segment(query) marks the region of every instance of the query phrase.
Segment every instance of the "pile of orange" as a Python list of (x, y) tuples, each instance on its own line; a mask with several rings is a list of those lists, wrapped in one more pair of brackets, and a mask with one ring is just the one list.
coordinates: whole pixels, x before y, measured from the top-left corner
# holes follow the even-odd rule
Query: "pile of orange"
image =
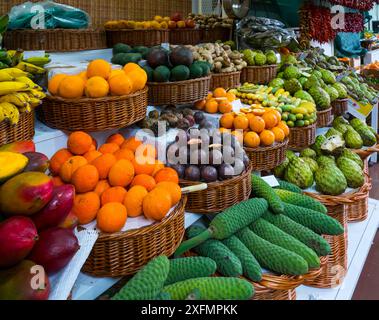
[(74, 185), (76, 193), (74, 204), (72, 211), (78, 218), (80, 224), (87, 224), (97, 219), (97, 227), (104, 232), (112, 233), (120, 231), (124, 226), (128, 217), (137, 217), (143, 215), (148, 219), (160, 221), (166, 216), (170, 209), (181, 200), (181, 189), (178, 184), (180, 178), (175, 170), (164, 166), (162, 162), (156, 159), (157, 153), (154, 146), (145, 144), (133, 137), (126, 139), (120, 134), (111, 135), (102, 146), (98, 148), (95, 140), (85, 132), (78, 131), (70, 134), (67, 141), (67, 147), (56, 152), (50, 160), (50, 172), (54, 176), (53, 181), (56, 186), (67, 183)]
[(207, 98), (199, 101), (195, 103), (194, 107), (199, 110), (202, 110), (208, 113), (214, 114), (215, 113), (224, 113), (222, 114), (228, 113), (232, 111), (232, 102), (237, 99), (235, 95), (231, 92), (227, 92), (224, 88), (217, 88), (212, 92), (208, 94)]
[(223, 132), (230, 132), (235, 135), (246, 147), (253, 148), (261, 146), (270, 146), (277, 142), (278, 143), (283, 142), (289, 135), (289, 129), (285, 122), (281, 121), (281, 114), (277, 110), (269, 108), (259, 109), (259, 112), (253, 112), (253, 110), (248, 110), (242, 109), (240, 113), (233, 113), (233, 112), (224, 114), (220, 119), (220, 130)]
[(115, 96), (128, 95), (144, 88), (147, 81), (147, 73), (137, 64), (133, 63), (129, 63), (122, 69), (112, 69), (111, 64), (104, 60), (99, 59), (93, 61), (87, 66), (87, 70), (75, 75), (57, 74), (50, 79), (48, 85), (48, 89), (51, 95), (69, 99), (78, 99), (84, 96), (91, 98), (102, 98), (110, 95)]

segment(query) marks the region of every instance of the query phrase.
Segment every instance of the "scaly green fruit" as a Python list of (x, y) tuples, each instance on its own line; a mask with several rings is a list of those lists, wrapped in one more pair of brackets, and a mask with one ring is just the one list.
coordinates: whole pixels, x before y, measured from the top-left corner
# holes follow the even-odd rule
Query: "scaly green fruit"
[(290, 162), (286, 169), (285, 174), (285, 180), (296, 185), (301, 188), (304, 189), (308, 188), (313, 185), (314, 180), (313, 179), (313, 174), (311, 170), (306, 162), (300, 158), (295, 158), (291, 160), (290, 161)]
[(343, 157), (339, 157), (337, 160), (337, 165), (344, 175), (346, 179), (347, 183), (350, 188), (360, 188), (364, 183), (364, 175), (363, 171), (359, 165), (354, 161), (350, 159)]
[(331, 165), (321, 165), (319, 170), (315, 173), (316, 189), (320, 192), (324, 194), (331, 195), (339, 195), (345, 192), (347, 187), (347, 183), (346, 179), (344, 175), (339, 168), (335, 165), (329, 166)]

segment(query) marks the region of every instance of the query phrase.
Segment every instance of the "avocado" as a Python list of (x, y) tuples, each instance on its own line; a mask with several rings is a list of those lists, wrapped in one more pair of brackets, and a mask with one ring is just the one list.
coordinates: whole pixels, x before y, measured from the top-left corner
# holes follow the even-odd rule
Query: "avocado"
[(183, 46), (179, 46), (172, 50), (170, 54), (170, 62), (171, 62), (173, 66), (177, 66), (182, 65), (189, 67), (192, 65), (193, 61), (193, 54), (191, 50)]
[(155, 69), (156, 68), (160, 66), (168, 66), (169, 64), (168, 56), (168, 52), (162, 48), (154, 48), (152, 49), (151, 49), (146, 58), (148, 63), (150, 67)]
[(111, 62), (114, 64), (118, 64), (123, 66), (130, 62), (137, 63), (141, 60), (142, 60), (142, 55), (139, 53), (118, 53), (112, 58)]
[(171, 81), (181, 81), (188, 80), (190, 76), (190, 70), (187, 66), (181, 65), (174, 67), (171, 71)]
[(195, 64), (201, 67), (202, 69), (202, 76), (204, 77), (209, 75), (211, 70), (210, 64), (208, 62), (204, 61), (197, 61), (193, 64)]
[(143, 59), (147, 59), (146, 58), (150, 50), (149, 48), (142, 46), (135, 46), (137, 47), (133, 47), (133, 52), (138, 53), (140, 53), (141, 54)]
[(119, 53), (129, 53), (133, 50), (132, 49), (129, 45), (121, 43), (117, 43), (113, 48), (113, 55), (115, 55)]
[(168, 67), (164, 66), (159, 66), (154, 70), (153, 74), (153, 78), (155, 82), (168, 82), (170, 78), (170, 71)]
[(151, 67), (146, 65), (146, 66), (143, 67), (143, 68), (146, 73), (148, 77), (148, 82), (152, 82), (154, 78), (154, 71)]
[(198, 64), (194, 63), (190, 66), (189, 71), (190, 69), (190, 78), (193, 79), (199, 78), (203, 76), (203, 70), (201, 66)]

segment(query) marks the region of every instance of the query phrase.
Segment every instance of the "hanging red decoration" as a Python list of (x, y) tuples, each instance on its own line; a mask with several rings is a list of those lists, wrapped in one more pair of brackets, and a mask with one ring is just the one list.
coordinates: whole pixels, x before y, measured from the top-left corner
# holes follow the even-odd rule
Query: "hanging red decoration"
[(361, 11), (367, 11), (372, 9), (375, 2), (378, 3), (379, 3), (379, 1), (377, 0), (330, 0), (328, 1), (332, 4), (339, 5), (350, 8), (355, 9), (357, 9)]

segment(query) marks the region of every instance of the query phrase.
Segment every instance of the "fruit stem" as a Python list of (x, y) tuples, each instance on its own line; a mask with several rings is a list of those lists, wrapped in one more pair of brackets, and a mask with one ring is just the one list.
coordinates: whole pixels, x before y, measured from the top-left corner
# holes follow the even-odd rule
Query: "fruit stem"
[(201, 183), (199, 184), (198, 184), (182, 188), (182, 194), (186, 194), (199, 191), (206, 190), (208, 186), (206, 183)]
[(181, 243), (181, 244), (175, 252), (174, 255), (175, 259), (176, 258), (180, 256), (189, 250), (201, 244), (207, 240), (213, 237), (213, 230), (212, 228), (208, 228), (208, 229), (196, 236), (192, 238)]

